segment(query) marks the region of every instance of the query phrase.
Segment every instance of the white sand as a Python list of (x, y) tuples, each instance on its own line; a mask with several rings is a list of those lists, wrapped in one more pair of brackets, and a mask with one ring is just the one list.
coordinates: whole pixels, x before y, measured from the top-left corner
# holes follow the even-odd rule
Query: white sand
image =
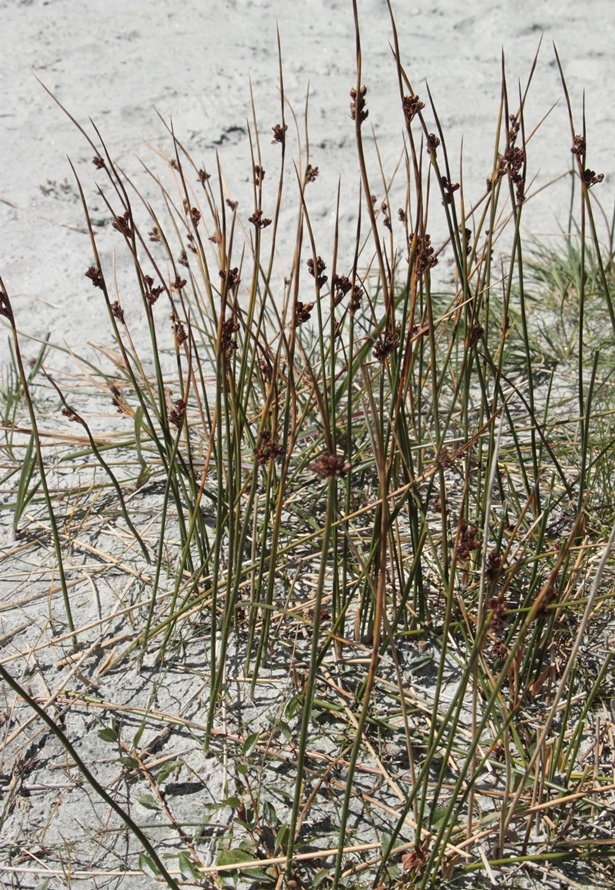
[[(230, 193), (238, 193), (249, 182), (250, 158), (245, 119), (251, 116), (249, 86), (252, 81), (266, 163), (277, 164), (276, 149), (270, 146), (271, 126), (279, 121), (276, 22), (280, 29), (287, 96), (301, 118), (309, 84), (311, 161), (322, 173), (308, 194), (319, 249), (325, 257), (330, 252), (337, 181), (342, 178), (342, 238), (354, 239), (357, 176), (348, 91), (356, 81), (351, 0), (307, 0), (302, 4), (279, 0), (154, 0), (131, 2), (124, 0), (0, 0), (0, 215), (1, 223), (0, 272), (12, 298), (20, 327), (40, 336), (51, 330), (53, 340), (65, 338), (76, 349), (98, 334), (99, 299), (83, 275), (91, 259), (87, 235), (76, 230), (84, 225), (66, 155), (73, 159), (91, 197), (96, 179), (89, 146), (38, 84), (39, 77), (80, 122), (96, 121), (114, 158), (148, 188), (136, 158), (153, 161), (147, 142), (170, 145), (156, 111), (173, 123), (178, 136), (208, 170), (215, 170), (215, 152), (218, 148)], [(532, 2), (440, 0), (434, 4), (394, 3), (404, 65), (416, 91), (425, 99), (428, 81), (446, 136), (455, 177), (463, 137), (465, 200), (479, 197), (491, 168), (501, 80), (501, 53), (504, 48), (511, 103), (515, 103), (519, 79), (524, 86), (541, 36), (543, 43), (526, 109), (526, 125), (530, 131), (555, 102), (559, 103), (529, 147), (529, 173), (537, 176), (535, 189), (566, 171), (570, 165), (570, 131), (552, 44), (556, 42), (564, 67), (579, 131), (585, 89), (589, 165), (606, 175), (598, 196), (611, 208), (615, 137), (615, 7), (611, 0)], [(391, 29), (385, 0), (364, 0), (359, 4), (363, 35), (363, 81), (368, 86), (369, 124), (374, 127), (388, 176), (402, 151), (403, 121), (390, 47)], [(557, 232), (567, 215), (568, 183), (556, 191), (544, 192), (524, 208), (527, 227), (539, 235)], [(375, 193), (383, 195), (373, 151), (368, 158)], [(268, 198), (273, 206), (276, 183), (272, 174)], [(290, 155), (297, 155), (296, 137), (289, 135)]]

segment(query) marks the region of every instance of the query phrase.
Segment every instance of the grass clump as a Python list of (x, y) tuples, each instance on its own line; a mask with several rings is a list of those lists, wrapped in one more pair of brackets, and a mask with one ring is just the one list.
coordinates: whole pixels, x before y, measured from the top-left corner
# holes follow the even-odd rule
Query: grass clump
[[(170, 127), (165, 176), (146, 170), (160, 193), (156, 207), (114, 162), (97, 130), (87, 133), (111, 225), (102, 233), (92, 221), (82, 180), (74, 171), (92, 245), (83, 270), (105, 306), (113, 341), (73, 379), (49, 371), (49, 343), (27, 372), (9, 295), (2, 286), (0, 310), (12, 339), (12, 368), (3, 382), (4, 476), (15, 536), (2, 561), (16, 568), (14, 589), (2, 608), (11, 621), (0, 671), (5, 684), (3, 762), (22, 764), (2, 819), (17, 844), (40, 844), (48, 874), (61, 874), (69, 856), (75, 880), (154, 873), (170, 886), (462, 886), (478, 872), (488, 879), (564, 879), (566, 869), (605, 882), (612, 873), (612, 695), (613, 393), (613, 226), (605, 249), (596, 232), (594, 191), (601, 179), (586, 167), (586, 141), (570, 120), (580, 220), (555, 250), (525, 245), (521, 232), (524, 203), (530, 198), (524, 94), (512, 110), (504, 79), (493, 166), (485, 193), (472, 207), (452, 173), (445, 136), (432, 103), (415, 93), (403, 67), (392, 18), (393, 46), (405, 140), (396, 176), (372, 183), (366, 162), (368, 98), (361, 71), (360, 31), (356, 6), (357, 79), (349, 94), (362, 198), (354, 240), (348, 245), (337, 224), (332, 245), (322, 245), (310, 214), (310, 190), (319, 173), (305, 153), (288, 158), (296, 121), (285, 95), (280, 64), (280, 118), (271, 130), (278, 174), (267, 173), (256, 114), (250, 132), (252, 187), (249, 213), (231, 195), (218, 160), (211, 174), (192, 158)], [(80, 823), (82, 836), (18, 825), (13, 806), (29, 770), (50, 787), (44, 768), (32, 763), (32, 745), (65, 762), (66, 791), (54, 806), (61, 815), (71, 799), (87, 801), (97, 828)], [(115, 267), (105, 260), (107, 242), (127, 257), (132, 282), (120, 288)], [(3, 868), (14, 877), (29, 870), (9, 845)], [(431, 219), (438, 213), (448, 234), (441, 246), (431, 242)], [(290, 259), (278, 254), (293, 211)], [(452, 260), (453, 279), (440, 274), (444, 255)], [(104, 399), (117, 413), (100, 413)]]

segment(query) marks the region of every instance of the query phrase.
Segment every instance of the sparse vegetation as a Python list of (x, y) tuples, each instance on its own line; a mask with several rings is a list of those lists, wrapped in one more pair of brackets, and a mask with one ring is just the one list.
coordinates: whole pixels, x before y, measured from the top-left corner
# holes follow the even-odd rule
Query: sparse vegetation
[[(505, 887), (558, 879), (607, 885), (614, 875), (613, 542), (615, 536), (613, 231), (595, 196), (602, 178), (588, 168), (589, 147), (569, 107), (574, 195), (570, 229), (556, 246), (526, 244), (520, 226), (529, 191), (524, 100), (513, 108), (505, 82), (487, 191), (473, 204), (456, 180), (436, 110), (407, 78), (391, 17), (405, 144), (396, 177), (370, 178), (364, 153), (370, 97), (361, 73), (360, 31), (356, 3), (357, 79), (349, 94), (363, 199), (357, 229), (324, 246), (310, 214), (310, 188), (318, 174), (306, 154), (292, 156), (297, 121), (285, 95), (280, 61), (280, 120), (250, 129), (253, 206), (239, 206), (222, 174), (224, 155), (206, 171), (170, 128), (165, 172), (144, 171), (159, 187), (159, 205), (148, 202), (110, 157), (100, 133), (77, 125), (90, 145), (110, 226), (93, 223), (80, 171), (74, 170), (92, 247), (82, 264), (115, 341), (95, 363), (77, 360), (74, 378), (52, 372), (53, 343), (44, 344), (28, 368), (10, 297), (2, 283), (0, 311), (11, 345), (11, 364), (2, 384), (4, 508), (14, 536), (1, 557), (15, 583), (3, 598), (2, 721), (3, 833), (30, 845), (19, 851), (4, 841), (5, 879), (15, 886), (106, 886), (150, 874), (172, 887), (395, 887), (476, 886), (477, 875)], [(18, 798), (32, 784), (54, 798), (51, 815), (20, 829)], [(132, 267), (132, 285), (119, 287), (110, 252), (124, 252)], [(294, 207), (293, 257), (277, 257), (278, 238)], [(443, 217), (449, 238), (432, 244), (432, 219)], [(452, 258), (453, 281), (442, 272), (442, 257)]]

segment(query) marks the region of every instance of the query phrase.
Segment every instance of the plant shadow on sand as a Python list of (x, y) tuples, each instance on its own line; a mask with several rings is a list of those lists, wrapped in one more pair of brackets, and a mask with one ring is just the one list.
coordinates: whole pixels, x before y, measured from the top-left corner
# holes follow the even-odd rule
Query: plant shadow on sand
[[(512, 108), (505, 80), (487, 191), (472, 205), (451, 171), (445, 137), (429, 95), (419, 99), (405, 73), (392, 14), (392, 42), (405, 136), (395, 173), (369, 179), (367, 158), (378, 158), (376, 140), (368, 133), (369, 96), (361, 74), (360, 31), (356, 6), (357, 78), (349, 96), (362, 201), (352, 239), (337, 226), (333, 245), (321, 245), (310, 212), (310, 191), (319, 174), (301, 143), (301, 126), (285, 96), (280, 52), (280, 117), (264, 137), (252, 109), (250, 210), (235, 198), (217, 157), (210, 172), (196, 163), (169, 126), (169, 153), (143, 175), (159, 192), (154, 205), (114, 162), (95, 126), (92, 135), (71, 118), (90, 145), (110, 226), (93, 224), (81, 172), (73, 170), (92, 244), (82, 268), (100, 299), (114, 342), (99, 349), (100, 363), (76, 357), (74, 374), (53, 371), (54, 344), (36, 344), (37, 358), (26, 363), (10, 296), (2, 284), (0, 311), (10, 338), (12, 365), (2, 384), (4, 529), (12, 534), (3, 562), (2, 879), (11, 886), (151, 887), (152, 876), (170, 886), (265, 887), (605, 886), (614, 878), (613, 651), (613, 345), (613, 229), (595, 196), (603, 178), (588, 168), (586, 136), (576, 129), (560, 65), (569, 114), (573, 196), (570, 228), (557, 248), (525, 243), (520, 228), (531, 187), (525, 101)], [(292, 224), (296, 233), (290, 258), (277, 256), (278, 233)], [(119, 287), (117, 269), (128, 266), (133, 283)], [(447, 233), (439, 245), (429, 234), (440, 226)]]

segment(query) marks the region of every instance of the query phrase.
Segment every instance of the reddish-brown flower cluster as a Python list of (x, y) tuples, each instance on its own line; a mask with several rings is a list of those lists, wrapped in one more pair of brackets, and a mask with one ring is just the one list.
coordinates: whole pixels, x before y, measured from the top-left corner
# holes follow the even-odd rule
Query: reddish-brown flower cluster
[(580, 157), (584, 155), (586, 151), (586, 141), (584, 136), (580, 135), (574, 135), (573, 146), (570, 151), (577, 156)]
[(114, 317), (118, 320), (123, 324), (125, 324), (125, 319), (124, 312), (120, 305), (119, 301), (116, 300), (111, 306), (111, 311)]
[(410, 243), (416, 238), (415, 263), (415, 270), (417, 278), (421, 277), (430, 269), (436, 266), (438, 262), (438, 258), (434, 255), (434, 249), (431, 243), (431, 239), (429, 234), (421, 235), (415, 235), (414, 233), (410, 235)]
[(305, 303), (298, 301), (296, 302), (294, 316), (294, 323), (296, 327), (306, 322), (310, 319), (314, 304), (313, 302)]
[(440, 140), (435, 134), (431, 133), (427, 135), (427, 152), (431, 155), (435, 155), (438, 147), (440, 146)]
[(348, 277), (335, 274), (333, 277), (332, 281), (334, 296), (334, 305), (338, 305), (347, 293), (352, 289), (352, 285)]
[(495, 663), (501, 663), (505, 662), (508, 655), (508, 650), (506, 646), (500, 640), (496, 640), (493, 645), (491, 649), (491, 657)]
[(464, 561), (468, 559), (472, 553), (481, 549), (482, 544), (482, 540), (479, 536), (479, 530), (474, 526), (470, 526), (464, 521), (461, 522), (461, 533), (456, 550), (458, 559)]
[(284, 145), (286, 136), (285, 135), (289, 125), (276, 124), (272, 129), (274, 137), (271, 144), (280, 144)]
[(178, 347), (184, 344), (188, 340), (188, 335), (182, 322), (175, 319), (174, 324), (174, 329), (175, 339)]
[(272, 460), (279, 460), (283, 458), (286, 452), (284, 447), (276, 442), (269, 431), (263, 430), (260, 435), (260, 439), (258, 447), (254, 449), (254, 454), (259, 464), (263, 465)]
[(333, 454), (328, 453), (324, 453), (310, 466), (314, 473), (322, 478), (344, 477), (351, 468), (351, 464), (343, 458)]
[(126, 209), (125, 213), (120, 216), (115, 216), (111, 225), (122, 234), (127, 237), (131, 236), (133, 231), (131, 216), (130, 211)]
[(448, 469), (454, 466), (455, 462), (458, 458), (460, 456), (458, 452), (453, 452), (448, 448), (444, 446), (440, 451), (436, 459), (436, 464), (439, 469)]
[(445, 176), (441, 176), (440, 181), (443, 194), (443, 205), (452, 205), (454, 194), (460, 187), (460, 183), (453, 183)]
[(468, 344), (470, 348), (475, 347), (482, 338), (484, 334), (484, 328), (479, 324), (474, 324), (470, 329), (468, 336)]
[(469, 255), (472, 251), (471, 241), (472, 235), (472, 231), (468, 228), (460, 227), (460, 232), (463, 234), (465, 243), (466, 255)]
[(154, 280), (151, 276), (145, 275), (143, 280), (145, 288), (145, 296), (150, 306), (152, 306), (157, 300), (164, 289), (162, 286), (154, 287)]
[(156, 225), (148, 233), (149, 240), (152, 242), (159, 243), (162, 241), (160, 230)]
[(7, 294), (0, 288), (0, 316), (8, 318), (10, 322), (13, 319), (12, 312), (8, 298)]
[(260, 370), (264, 380), (267, 382), (271, 382), (273, 375), (273, 368), (270, 360), (267, 355), (259, 360), (259, 370)]
[(367, 91), (367, 86), (362, 86), (357, 97), (357, 92), (354, 88), (350, 90), (351, 99), (353, 100), (350, 106), (351, 116), (352, 120), (357, 120), (357, 113), (361, 124), (367, 119), (369, 112), (366, 108), (366, 103), (365, 98)]
[(69, 421), (74, 422), (80, 422), (80, 419), (74, 410), (68, 406), (62, 407), (62, 415), (68, 418)]
[(497, 155), (497, 165), (493, 177), (486, 180), (487, 191), (491, 191), (493, 184), (499, 182), (507, 172), (507, 164), (505, 158), (500, 154)]
[(492, 582), (496, 580), (501, 573), (502, 563), (502, 559), (498, 551), (494, 549), (488, 554), (486, 572), (487, 576)]
[(319, 167), (314, 167), (309, 163), (306, 168), (304, 179), (304, 185), (315, 181), (319, 173)]
[(555, 585), (551, 585), (540, 597), (539, 602), (539, 607), (537, 611), (537, 617), (541, 617), (545, 615), (549, 605), (557, 599), (559, 595), (559, 590)]
[(204, 185), (206, 181), (210, 179), (211, 175), (201, 168), (202, 169), (199, 169), (197, 174), (199, 182)]
[(169, 413), (169, 421), (174, 424), (178, 430), (183, 426), (186, 410), (186, 404), (182, 398), (180, 398), (175, 401), (173, 409)]
[(399, 345), (400, 341), (399, 332), (399, 328), (392, 330), (387, 330), (384, 336), (377, 341), (372, 353), (374, 357), (380, 362), (384, 362), (385, 358), (395, 350)]
[(263, 218), (263, 212), (261, 209), (257, 209), (249, 219), (249, 222), (253, 224), (256, 228), (261, 229), (266, 227), (271, 224), (272, 220), (268, 218)]
[(255, 164), (253, 169), (254, 175), (254, 182), (256, 186), (261, 186), (265, 177), (265, 169), (259, 165)]
[(349, 310), (352, 315), (355, 315), (360, 308), (362, 299), (365, 295), (365, 291), (361, 285), (356, 285), (353, 289), (349, 306)]
[(492, 626), (495, 631), (500, 630), (504, 625), (508, 612), (508, 608), (504, 600), (503, 594), (498, 595), (500, 596), (490, 598), (488, 605), (493, 614), (493, 621)]
[[(508, 175), (515, 187), (516, 195), (516, 201), (518, 208), (525, 200), (525, 178), (521, 171), (525, 163), (526, 157), (525, 148), (515, 146), (516, 139), (520, 129), (520, 121), (512, 114), (509, 119), (508, 143), (503, 160)], [(498, 170), (501, 165), (499, 158)]]
[(186, 286), (187, 282), (186, 280), (177, 275), (174, 281), (171, 285), (172, 289), (179, 292)]
[(220, 270), (219, 274), (223, 284), (223, 294), (227, 293), (231, 290), (235, 290), (239, 287), (240, 280), (238, 268), (236, 267), (226, 271)]
[(402, 105), (405, 118), (409, 124), (414, 118), (426, 105), (419, 99), (418, 95), (414, 95), (404, 97)]
[(391, 231), (391, 222), (388, 205), (389, 204), (384, 200), (381, 206), (381, 210), (383, 215), (383, 225)]
[(583, 173), (583, 181), (587, 188), (590, 188), (594, 185), (602, 182), (604, 178), (604, 174), (596, 174), (594, 170), (589, 169), (585, 169)]
[(104, 160), (101, 156), (97, 155), (93, 157), (92, 162), (97, 169), (101, 169), (105, 167), (105, 162)]
[(233, 353), (237, 348), (237, 343), (233, 336), (239, 329), (239, 325), (235, 317), (231, 317), (223, 321), (221, 333), (221, 343), (220, 347), (222, 352), (227, 360), (231, 358)]
[(307, 259), (307, 265), (310, 276), (315, 277), (318, 288), (322, 288), (328, 279), (328, 277), (322, 274), (326, 267), (326, 265), (320, 256), (316, 256), (316, 264), (313, 258)]
[(504, 158), (506, 162), (508, 171), (515, 183), (517, 181), (517, 177), (521, 170), (525, 161), (526, 155), (525, 151), (522, 147), (512, 146), (505, 151)]
[(111, 383), (110, 387), (111, 397), (111, 401), (114, 406), (119, 414), (124, 413), (125, 410), (122, 398), (121, 391), (117, 385)]
[(92, 265), (88, 269), (84, 275), (89, 278), (94, 286), (98, 288), (103, 289), (104, 281), (102, 273), (99, 267)]
[(121, 392), (118, 386), (113, 383), (110, 387), (112, 398), (111, 400), (113, 405), (116, 407), (118, 413), (124, 413), (124, 406), (122, 401)]

